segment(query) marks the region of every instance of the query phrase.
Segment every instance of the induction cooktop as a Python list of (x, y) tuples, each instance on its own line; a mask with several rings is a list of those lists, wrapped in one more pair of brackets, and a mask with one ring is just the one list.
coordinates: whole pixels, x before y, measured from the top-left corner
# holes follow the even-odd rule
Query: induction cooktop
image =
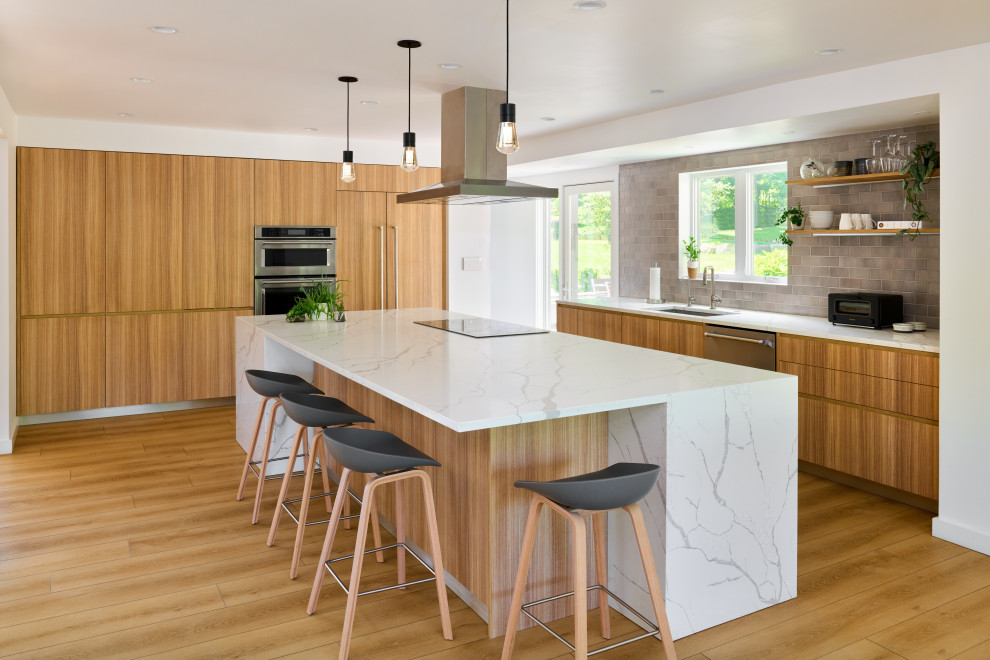
[(485, 318), (475, 317), (467, 318), (431, 320), (432, 321), (418, 321), (414, 323), (439, 329), (458, 334), (479, 338), (522, 335), (547, 333), (547, 330)]

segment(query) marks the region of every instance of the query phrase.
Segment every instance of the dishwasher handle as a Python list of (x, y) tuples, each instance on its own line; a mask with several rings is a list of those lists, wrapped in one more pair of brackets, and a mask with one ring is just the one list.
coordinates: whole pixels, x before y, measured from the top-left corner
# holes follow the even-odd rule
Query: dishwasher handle
[(743, 337), (728, 335), (706, 331), (703, 336), (720, 339), (727, 339), (731, 340), (762, 345), (773, 348), (774, 344), (773, 340), (767, 339), (758, 339)]

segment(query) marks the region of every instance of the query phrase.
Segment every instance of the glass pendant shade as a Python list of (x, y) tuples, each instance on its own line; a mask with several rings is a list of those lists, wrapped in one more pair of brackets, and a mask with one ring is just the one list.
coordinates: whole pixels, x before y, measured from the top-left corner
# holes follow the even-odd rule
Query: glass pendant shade
[(353, 162), (353, 156), (351, 151), (345, 151), (343, 155), (343, 160), (340, 179), (346, 183), (350, 183), (356, 180), (356, 175), (355, 166)]
[(403, 150), (400, 162), (400, 168), (407, 172), (412, 172), (419, 168), (415, 145), (415, 133), (409, 132), (403, 133)]
[(519, 149), (519, 144), (515, 121), (515, 105), (510, 103), (500, 104), (500, 123), (497, 138), (496, 147), (499, 152), (505, 154), (510, 154), (515, 152)]

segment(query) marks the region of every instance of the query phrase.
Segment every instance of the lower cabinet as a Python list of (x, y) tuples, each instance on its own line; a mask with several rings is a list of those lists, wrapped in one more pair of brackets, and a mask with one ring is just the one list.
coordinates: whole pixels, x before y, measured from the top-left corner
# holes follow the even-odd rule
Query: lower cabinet
[(251, 310), (223, 310), (219, 311), (188, 312), (182, 313), (182, 330), (183, 400), (207, 399), (233, 396), (235, 391), (236, 364), (235, 317), (254, 314)]
[(17, 415), (32, 415), (89, 409), (104, 407), (106, 386), (106, 316), (90, 316), (31, 318), (21, 319), (19, 323), (17, 384), (18, 398)]
[(603, 311), (560, 303), (557, 308), (557, 331), (650, 349), (698, 357), (704, 357), (704, 324), (607, 311)]
[[(107, 394), (106, 407), (113, 407), (183, 400), (183, 313), (116, 314), (107, 318)], [(205, 371), (213, 367), (204, 364), (201, 368)]]

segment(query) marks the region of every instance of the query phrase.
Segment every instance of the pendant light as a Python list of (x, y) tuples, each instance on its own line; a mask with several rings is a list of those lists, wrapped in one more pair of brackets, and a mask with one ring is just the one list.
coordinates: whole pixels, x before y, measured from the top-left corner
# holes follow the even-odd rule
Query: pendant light
[(407, 89), (408, 93), (408, 127), (407, 132), (403, 133), (403, 150), (400, 162), (400, 166), (402, 170), (409, 172), (414, 171), (419, 168), (415, 145), (415, 133), (411, 131), (411, 50), (422, 46), (421, 42), (414, 40), (401, 40), (396, 44), (400, 47), (408, 50), (408, 85)]
[(500, 121), (496, 145), (497, 150), (504, 154), (511, 154), (518, 150), (519, 144), (515, 121), (515, 104), (509, 102), (509, 0), (506, 0), (506, 103), (500, 104)]
[(356, 178), (355, 167), (353, 161), (353, 153), (350, 149), (349, 144), (349, 88), (351, 83), (359, 81), (356, 77), (350, 76), (342, 76), (337, 79), (347, 84), (346, 139), (346, 147), (343, 153), (343, 160), (340, 180), (346, 183), (353, 182)]

